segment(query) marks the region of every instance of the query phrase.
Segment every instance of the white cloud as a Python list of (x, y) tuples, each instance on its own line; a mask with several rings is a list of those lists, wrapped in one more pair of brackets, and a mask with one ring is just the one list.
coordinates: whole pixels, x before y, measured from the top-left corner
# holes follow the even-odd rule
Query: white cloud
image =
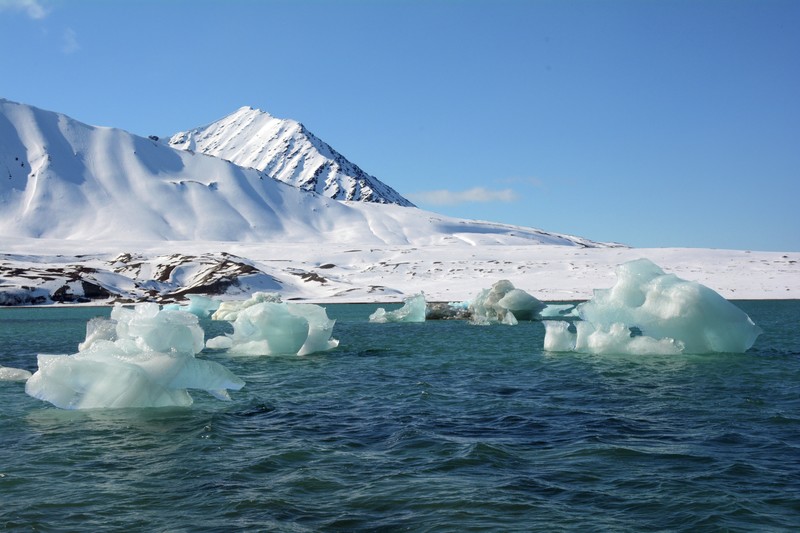
[(417, 203), (436, 205), (453, 205), (465, 203), (511, 202), (517, 200), (518, 196), (512, 189), (491, 190), (481, 187), (475, 187), (462, 191), (438, 190), (420, 192), (406, 195), (413, 201)]
[(49, 9), (44, 6), (39, 0), (0, 0), (0, 10), (10, 9), (24, 11), (30, 18), (37, 19), (44, 19), (49, 13)]
[(71, 54), (76, 52), (80, 50), (80, 46), (77, 40), (77, 35), (75, 31), (71, 28), (67, 28), (64, 32), (64, 40), (62, 45), (62, 49), (63, 53), (67, 54)]

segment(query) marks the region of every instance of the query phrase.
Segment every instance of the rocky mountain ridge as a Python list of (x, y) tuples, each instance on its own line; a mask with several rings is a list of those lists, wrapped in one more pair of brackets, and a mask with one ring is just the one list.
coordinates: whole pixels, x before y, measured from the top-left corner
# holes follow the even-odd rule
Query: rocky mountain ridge
[(208, 125), (173, 135), (169, 140), (169, 145), (175, 148), (194, 151), (228, 160), (240, 166), (259, 170), (282, 182), (338, 200), (388, 203), (411, 207), (412, 203), (386, 184), (365, 172), (306, 129), (304, 125), (294, 120), (276, 118), (265, 112), (251, 107), (242, 107), (233, 113)]

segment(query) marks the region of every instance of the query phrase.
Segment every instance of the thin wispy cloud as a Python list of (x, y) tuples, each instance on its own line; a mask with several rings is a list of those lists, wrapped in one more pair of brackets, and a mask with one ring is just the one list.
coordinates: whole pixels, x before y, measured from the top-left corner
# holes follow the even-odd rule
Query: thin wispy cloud
[(424, 191), (406, 195), (412, 200), (417, 203), (433, 205), (456, 205), (466, 203), (512, 202), (518, 199), (518, 195), (511, 189), (492, 190), (481, 187), (476, 187), (461, 191), (442, 190)]
[(68, 55), (77, 52), (81, 48), (77, 40), (77, 35), (75, 31), (71, 28), (67, 28), (64, 32), (63, 38), (62, 51), (63, 53)]
[(50, 10), (38, 0), (0, 0), (0, 11), (5, 10), (10, 10), (21, 11), (25, 13), (32, 19), (43, 19), (49, 14)]

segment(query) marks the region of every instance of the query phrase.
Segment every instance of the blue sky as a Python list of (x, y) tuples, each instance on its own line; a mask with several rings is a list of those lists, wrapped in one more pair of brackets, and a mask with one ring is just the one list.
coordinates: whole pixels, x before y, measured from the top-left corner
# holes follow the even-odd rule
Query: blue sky
[(178, 1), (0, 0), (0, 97), (64, 113), (89, 124), (119, 127), (141, 135), (166, 135), (214, 121), (246, 104), (302, 123), (346, 157), (425, 208), (449, 215), (511, 223), (643, 247), (681, 246), (788, 251), (800, 251), (800, 11), (800, 1), (751, 0), (424, 1)]

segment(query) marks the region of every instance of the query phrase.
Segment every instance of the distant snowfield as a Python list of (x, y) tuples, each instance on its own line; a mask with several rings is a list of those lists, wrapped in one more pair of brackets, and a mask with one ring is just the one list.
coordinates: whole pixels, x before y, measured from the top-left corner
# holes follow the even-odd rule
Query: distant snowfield
[[(384, 245), (256, 243), (177, 241), (81, 241), (0, 238), (0, 266), (5, 284), (38, 285), (53, 291), (46, 281), (9, 277), (14, 268), (36, 278), (35, 272), (56, 272), (78, 266), (100, 285), (134, 300), (158, 294), (164, 300), (186, 296), (181, 290), (211, 279), (208, 272), (221, 273), (231, 267), (237, 281), (217, 297), (224, 299), (244, 299), (254, 291), (280, 292), (285, 299), (300, 299), (316, 303), (393, 302), (423, 291), (428, 301), (465, 301), (500, 279), (506, 279), (540, 299), (551, 301), (588, 299), (593, 289), (613, 286), (615, 267), (623, 262), (644, 257), (660, 265), (665, 271), (710, 287), (728, 299), (800, 299), (800, 253), (665, 248), (649, 249), (621, 248), (591, 248), (546, 244), (468, 244), (463, 241), (436, 245)], [(220, 259), (227, 259), (226, 266), (218, 267)], [(234, 264), (248, 267), (238, 271)], [(56, 277), (53, 284), (64, 282)]]

